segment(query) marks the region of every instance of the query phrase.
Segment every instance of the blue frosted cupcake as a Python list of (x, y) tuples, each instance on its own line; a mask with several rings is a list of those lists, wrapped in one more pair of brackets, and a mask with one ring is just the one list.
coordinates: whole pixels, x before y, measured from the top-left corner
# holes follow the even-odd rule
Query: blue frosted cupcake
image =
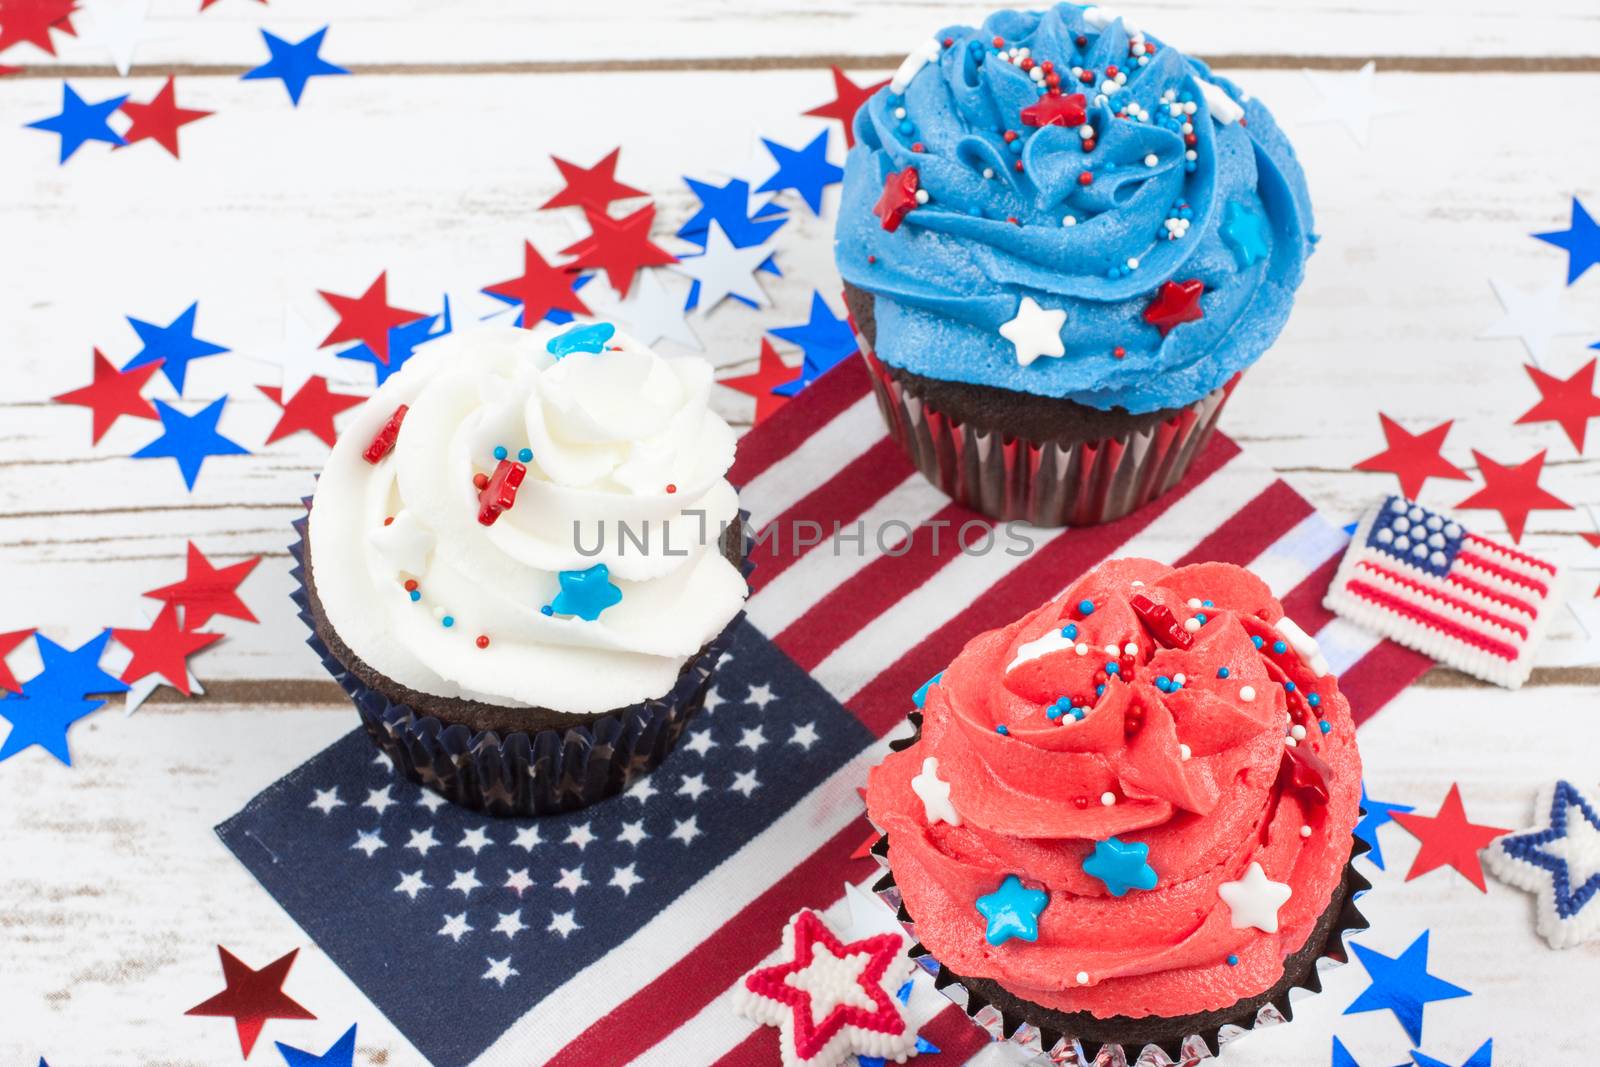
[(1125, 514), (1174, 485), (1201, 450), (1234, 383), (1281, 332), (1314, 240), (1308, 191), (1292, 149), (1265, 108), (1197, 61), (1097, 9), (1061, 4), (1044, 12), (998, 12), (978, 27), (948, 27), (915, 52), (857, 114), (835, 244), (846, 297), (889, 427), (927, 476), (953, 497), (992, 516), (1052, 525), (1105, 521)]

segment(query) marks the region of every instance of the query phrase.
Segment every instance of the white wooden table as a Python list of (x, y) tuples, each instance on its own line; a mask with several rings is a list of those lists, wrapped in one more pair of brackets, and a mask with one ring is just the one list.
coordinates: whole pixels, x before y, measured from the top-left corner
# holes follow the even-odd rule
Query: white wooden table
[[(46, 399), (87, 381), (92, 346), (123, 362), (136, 348), (124, 314), (165, 322), (199, 298), (201, 333), (247, 355), (278, 343), (286, 305), (322, 328), (331, 318), (312, 291), (358, 292), (386, 267), (395, 304), (417, 307), (516, 274), (524, 237), (553, 252), (582, 230), (580, 221), (533, 209), (559, 187), (549, 152), (584, 164), (622, 143), (621, 178), (653, 193), (668, 233), (693, 206), (680, 175), (710, 176), (748, 160), (758, 133), (790, 142), (821, 127), (799, 113), (830, 98), (829, 63), (878, 77), (935, 27), (983, 17), (985, 5), (861, 0), (685, 0), (676, 4), (389, 0), (226, 0), (200, 17), (192, 0), (154, 0), (150, 42), (128, 81), (65, 37), (55, 64), (27, 45), (5, 57), (29, 69), (0, 83), (0, 630), (31, 626), (76, 645), (104, 625), (143, 625), (141, 591), (181, 576), (186, 539), (221, 563), (266, 556), (241, 590), (261, 624), (217, 620), (229, 639), (194, 661), (209, 696), (186, 703), (165, 689), (131, 719), (104, 710), (72, 730), (72, 770), (35, 749), (0, 766), (0, 1062), (63, 1066), (233, 1063), (238, 1050), (229, 1023), (181, 1015), (219, 986), (214, 942), (257, 964), (304, 945), (289, 988), (324, 1021), (270, 1024), (267, 1035), (319, 1050), (359, 1020), (358, 1064), (421, 1064), (421, 1058), (222, 848), (210, 829), (263, 787), (351, 728), (355, 717), (311, 656), (289, 602), (288, 526), (326, 450), (303, 434), (246, 457), (210, 460), (189, 494), (170, 463), (126, 459), (150, 431), (128, 419), (91, 448), (86, 413)], [(1500, 314), (1487, 279), (1552, 288), (1566, 277), (1562, 253), (1526, 235), (1566, 226), (1569, 194), (1600, 196), (1600, 129), (1589, 116), (1600, 86), (1600, 27), (1587, 0), (1413, 0), (1401, 10), (1380, 0), (1165, 2), (1140, 5), (1143, 26), (1216, 64), (1273, 107), (1306, 162), (1324, 240), (1286, 334), (1233, 399), (1223, 427), (1343, 522), (1393, 480), (1349, 468), (1382, 447), (1378, 408), (1416, 430), (1455, 418), (1446, 455), (1470, 471), (1472, 446), (1505, 463), (1550, 448), (1545, 487), (1577, 504), (1600, 504), (1600, 447), (1581, 460), (1556, 427), (1510, 425), (1535, 399), (1518, 341), (1476, 339)], [(1524, 544), (1575, 567), (1579, 615), (1566, 615), (1529, 687), (1512, 695), (1437, 669), (1363, 729), (1367, 776), (1375, 794), (1432, 812), (1455, 780), (1477, 822), (1525, 825), (1537, 787), (1556, 774), (1600, 781), (1600, 669), (1598, 657), (1600, 556), (1578, 538), (1597, 518), (1580, 510), (1536, 513)], [(1577, 1063), (1594, 1054), (1600, 945), (1554, 953), (1533, 934), (1531, 897), (1492, 882), (1486, 898), (1448, 870), (1403, 883), (1416, 843), (1390, 826), (1366, 943), (1392, 955), (1431, 926), (1431, 970), (1476, 992), (1428, 1009), (1428, 1052), (1456, 1064), (1493, 1035), (1499, 1064)], [(129, 91), (145, 99), (175, 70), (181, 103), (219, 113), (184, 130), (181, 164), (150, 145), (114, 154), (94, 145), (58, 169), (55, 140), (21, 125), (59, 111), (62, 74), (91, 101)], [(767, 280), (773, 312), (727, 307), (696, 324), (710, 357), (729, 374), (751, 371), (763, 329), (803, 321), (812, 288), (835, 293), (828, 226), (799, 209), (776, 240), (785, 277)], [(1227, 1056), (1235, 1064), (1325, 1064), (1335, 1028), (1362, 1064), (1399, 1062), (1409, 1046), (1388, 1015), (1339, 1016), (1365, 980), (1350, 966), (1288, 1026), (1242, 1041)], [(1376, 58), (1379, 94), (1404, 111), (1377, 119), (1365, 152), (1339, 126), (1298, 123), (1318, 99), (1300, 68), (1351, 69)], [(277, 411), (250, 383), (276, 383), (274, 369), (231, 356), (193, 364), (189, 396), (232, 395), (221, 430), (254, 447)], [(298, 111), (278, 86), (237, 80), (265, 57), (257, 25), (293, 40), (331, 22), (324, 56), (359, 76), (313, 80)], [(1595, 331), (1555, 342), (1545, 367), (1569, 375), (1600, 336), (1600, 270), (1562, 297)], [(1471, 491), (1466, 483), (1430, 482), (1423, 501), (1448, 507)], [(728, 390), (718, 400), (730, 420), (748, 423), (752, 401)], [(26, 649), (10, 660), (22, 678), (37, 668)], [(1477, 528), (1499, 533), (1497, 514), (1472, 512)]]

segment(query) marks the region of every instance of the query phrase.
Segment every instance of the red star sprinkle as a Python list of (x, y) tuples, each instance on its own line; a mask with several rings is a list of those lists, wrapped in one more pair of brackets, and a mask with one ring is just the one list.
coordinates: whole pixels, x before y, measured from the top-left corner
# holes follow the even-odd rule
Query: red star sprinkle
[(1524, 366), (1541, 395), (1540, 401), (1516, 420), (1517, 424), (1540, 422), (1556, 422), (1561, 426), (1579, 453), (1583, 452), (1588, 419), (1600, 418), (1600, 395), (1595, 394), (1594, 387), (1597, 359), (1592, 359), (1568, 379), (1560, 379), (1532, 365)]
[(301, 430), (312, 433), (331, 447), (336, 443), (335, 417), (342, 412), (363, 402), (363, 397), (347, 394), (338, 394), (330, 391), (326, 379), (320, 376), (311, 376), (286, 403), (282, 397), (282, 389), (274, 386), (258, 386), (259, 390), (283, 410), (265, 443), (270, 444)]
[(179, 629), (175, 603), (166, 602), (155, 621), (147, 630), (113, 629), (113, 638), (132, 653), (132, 658), (122, 675), (122, 681), (132, 683), (155, 673), (187, 697), (189, 693), (187, 658), (222, 638), (222, 634)]
[(1062, 95), (1047, 93), (1034, 103), (1022, 108), (1020, 112), (1020, 123), (1032, 127), (1042, 127), (1052, 125), (1079, 127), (1085, 124), (1087, 117), (1087, 101), (1083, 94)]
[(1495, 838), (1512, 830), (1470, 823), (1466, 818), (1458, 784), (1453, 784), (1436, 816), (1426, 816), (1398, 811), (1392, 812), (1391, 817), (1421, 842), (1422, 847), (1406, 877), (1407, 882), (1441, 866), (1449, 865), (1463, 875), (1482, 892), (1487, 892), (1478, 852)]
[(1161, 286), (1156, 297), (1146, 309), (1143, 316), (1146, 322), (1156, 326), (1163, 338), (1178, 324), (1201, 319), (1203, 315), (1200, 299), (1205, 290), (1204, 283), (1196, 278), (1182, 282), (1165, 281)]
[(21, 694), (21, 686), (4, 660), (12, 651), (34, 634), (33, 628), (5, 633), (0, 633), (0, 688), (16, 694)]
[(193, 542), (189, 542), (186, 575), (183, 581), (145, 592), (145, 596), (172, 603), (184, 609), (184, 629), (197, 630), (215, 616), (220, 615), (255, 622), (256, 618), (237, 595), (236, 588), (261, 560), (259, 556), (221, 568), (214, 568)]
[(178, 132), (181, 127), (213, 114), (207, 111), (177, 107), (175, 96), (175, 78), (169, 77), (160, 92), (148, 103), (124, 102), (120, 109), (130, 118), (132, 124), (123, 137), (129, 145), (149, 138), (155, 140), (175, 158), (179, 158), (179, 145)]
[(54, 402), (89, 407), (92, 412), (92, 443), (97, 443), (121, 415), (155, 420), (159, 418), (157, 410), (140, 392), (162, 363), (159, 359), (140, 367), (121, 372), (96, 348), (93, 353), (93, 378), (91, 384), (53, 397)]
[(584, 206), (584, 212), (592, 233), (564, 250), (560, 254), (575, 256), (563, 269), (570, 272), (592, 269), (604, 269), (611, 285), (622, 297), (626, 296), (637, 269), (677, 262), (677, 257), (651, 242), (648, 235), (656, 212), (654, 205), (648, 205), (624, 218), (613, 218), (603, 211)]
[(759, 425), (784, 405), (789, 398), (773, 394), (773, 389), (792, 380), (796, 370), (788, 366), (766, 338), (762, 338), (758, 370), (751, 374), (721, 379), (721, 384), (754, 397), (756, 401), (754, 425)]
[(318, 292), (340, 317), (340, 321), (319, 347), (325, 347), (345, 341), (362, 341), (386, 366), (389, 358), (389, 329), (423, 318), (425, 313), (393, 307), (387, 303), (387, 271), (381, 273), (360, 298), (354, 298), (323, 291)]
[(370, 464), (376, 464), (394, 448), (409, 406), (401, 403), (392, 413), (363, 452), (363, 458)]
[(1484, 487), (1455, 506), (1459, 508), (1474, 508), (1499, 511), (1514, 542), (1520, 542), (1530, 512), (1536, 510), (1571, 510), (1572, 506), (1539, 486), (1538, 482), (1546, 456), (1544, 449), (1519, 465), (1505, 467), (1474, 449), (1473, 454), (1485, 483)]
[(854, 146), (853, 123), (854, 117), (866, 100), (881, 88), (889, 84), (889, 79), (864, 87), (856, 84), (838, 66), (832, 66), (831, 71), (834, 83), (835, 98), (831, 101), (808, 110), (803, 114), (838, 121), (842, 124), (847, 148)]
[(590, 207), (604, 213), (610, 201), (648, 195), (643, 191), (618, 182), (613, 175), (621, 151), (619, 146), (590, 168), (583, 168), (557, 157), (551, 156), (565, 183), (564, 189), (542, 205), (541, 210), (570, 206)]
[(527, 469), (522, 463), (502, 459), (478, 493), (480, 508), (478, 515), (479, 523), (486, 526), (493, 525), (503, 512), (514, 506), (518, 489), (525, 478)]
[(281, 987), (298, 953), (298, 948), (259, 970), (253, 970), (219, 944), (218, 949), (226, 985), (224, 990), (185, 1012), (189, 1016), (230, 1017), (234, 1019), (243, 1055), (248, 1058), (266, 1022), (271, 1019), (316, 1019), (314, 1015), (283, 992)]
[(1411, 499), (1417, 499), (1426, 480), (1431, 477), (1468, 481), (1471, 477), (1442, 456), (1442, 447), (1454, 420), (1448, 420), (1420, 434), (1411, 434), (1386, 414), (1378, 413), (1387, 446), (1385, 450), (1354, 464), (1357, 470), (1390, 472), (1398, 476), (1402, 494)]
[(74, 0), (3, 0), (0, 4), (0, 53), (20, 42), (32, 43), (53, 57), (56, 53), (50, 33), (52, 29), (71, 35), (75, 34), (69, 17), (78, 8)]
[(563, 268), (553, 266), (547, 262), (531, 243), (525, 241), (525, 263), (523, 276), (497, 283), (485, 288), (486, 292), (503, 296), (521, 305), (523, 309), (521, 321), (524, 328), (533, 329), (550, 310), (559, 309), (582, 315), (592, 314), (572, 288), (572, 276)]
[(915, 195), (920, 186), (920, 177), (916, 168), (908, 167), (902, 171), (890, 173), (886, 176), (883, 191), (874, 208), (874, 212), (881, 220), (883, 229), (890, 232), (896, 231), (907, 214), (918, 205)]

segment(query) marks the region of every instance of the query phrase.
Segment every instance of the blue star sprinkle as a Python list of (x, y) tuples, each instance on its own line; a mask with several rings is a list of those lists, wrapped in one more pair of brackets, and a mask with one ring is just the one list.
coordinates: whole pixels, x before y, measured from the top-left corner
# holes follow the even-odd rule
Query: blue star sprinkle
[(847, 320), (835, 317), (820, 293), (813, 291), (809, 322), (803, 325), (773, 329), (768, 332), (801, 347), (804, 355), (800, 375), (792, 381), (776, 387), (773, 391), (777, 395), (794, 396), (812, 381), (857, 351), (857, 342)]
[(756, 192), (771, 192), (789, 189), (796, 191), (815, 215), (820, 215), (822, 210), (822, 197), (825, 186), (842, 182), (844, 171), (827, 160), (829, 130), (825, 129), (803, 148), (796, 150), (764, 138), (763, 143), (778, 165), (778, 171), (758, 188)]
[(1397, 812), (1405, 813), (1413, 810), (1412, 806), (1372, 800), (1368, 796), (1363, 782), (1361, 798), (1362, 817), (1352, 833), (1371, 847), (1366, 857), (1380, 870), (1386, 870), (1377, 831), (1381, 826), (1392, 821), (1392, 813)]
[(129, 98), (125, 95), (92, 104), (85, 102), (69, 84), (63, 82), (63, 99), (61, 112), (48, 118), (27, 124), (27, 128), (36, 129), (57, 134), (61, 137), (59, 162), (66, 163), (83, 144), (91, 140), (121, 146), (128, 142), (109, 126), (108, 119)]
[(72, 762), (66, 734), (71, 725), (101, 707), (105, 702), (89, 695), (126, 692), (129, 686), (100, 668), (99, 663), (112, 634), (106, 629), (99, 636), (70, 651), (41, 635), (33, 635), (42, 661), (42, 672), (23, 684), (21, 696), (9, 695), (0, 704), (0, 715), (13, 725), (0, 748), (0, 763), (33, 745), (39, 745), (68, 767)]
[(164, 327), (128, 316), (128, 321), (135, 331), (143, 345), (142, 349), (124, 365), (123, 370), (129, 370), (162, 360), (162, 372), (181, 394), (185, 386), (186, 370), (190, 361), (229, 352), (228, 348), (194, 337), (198, 305), (196, 301), (171, 323)]
[(325, 1052), (319, 1056), (303, 1050), (289, 1046), (282, 1042), (275, 1043), (278, 1050), (283, 1057), (287, 1067), (352, 1067), (355, 1050), (357, 1026), (353, 1025)]
[(225, 394), (194, 415), (187, 415), (161, 400), (155, 401), (163, 428), (163, 435), (133, 454), (132, 458), (172, 458), (176, 460), (188, 488), (192, 491), (204, 459), (210, 456), (250, 454), (247, 449), (217, 432), (217, 423), (228, 398)]
[[(1469, 1059), (1458, 1067), (1492, 1067), (1492, 1039), (1487, 1041), (1475, 1051)], [(1412, 1056), (1416, 1067), (1452, 1067), (1444, 1062), (1423, 1054), (1419, 1051), (1413, 1051)]]
[(1470, 996), (1470, 991), (1431, 975), (1426, 970), (1430, 932), (1424, 931), (1398, 958), (1391, 958), (1356, 943), (1351, 944), (1372, 982), (1343, 1013), (1350, 1014), (1383, 1010), (1391, 1010), (1416, 1046), (1422, 1042), (1424, 1006), (1430, 1002)]
[(587, 621), (595, 621), (605, 609), (618, 603), (622, 598), (621, 590), (610, 581), (608, 567), (604, 564), (597, 564), (582, 571), (561, 571), (558, 576), (561, 590), (545, 610), (546, 614), (574, 615)]
[(920, 709), (924, 706), (929, 690), (940, 681), (944, 672), (941, 671), (924, 683), (913, 695), (912, 701), (915, 708)]
[(1484, 856), (1492, 872), (1503, 881), (1538, 894), (1538, 930), (1554, 947), (1571, 947), (1600, 934), (1600, 840), (1600, 804), (1590, 801), (1578, 788), (1566, 781), (1558, 781), (1541, 794), (1537, 810), (1546, 812), (1545, 825), (1501, 837), (1490, 845)]
[(1048, 894), (1045, 890), (1025, 888), (1016, 874), (1007, 876), (996, 892), (977, 898), (975, 908), (988, 921), (985, 937), (990, 945), (999, 946), (1014, 938), (1030, 942), (1038, 940), (1038, 916), (1048, 902)]
[(241, 80), (279, 79), (283, 81), (293, 104), (297, 107), (309, 79), (316, 76), (347, 75), (351, 72), (321, 58), (319, 52), (329, 27), (325, 26), (300, 42), (291, 43), (263, 29), (261, 33), (269, 50), (271, 57), (268, 62), (245, 73)]
[(389, 359), (387, 365), (363, 342), (337, 353), (339, 357), (367, 362), (373, 365), (376, 375), (376, 384), (380, 386), (412, 357), (418, 347), (425, 343), (442, 337), (451, 332), (450, 310), (447, 297), (443, 315), (434, 315), (389, 328)]
[(550, 339), (545, 347), (558, 361), (568, 355), (575, 353), (597, 354), (603, 352), (607, 344), (615, 334), (615, 327), (609, 323), (594, 323), (574, 327)]
[(1571, 221), (1567, 230), (1532, 234), (1535, 238), (1564, 249), (1569, 255), (1567, 284), (1571, 285), (1590, 267), (1600, 262), (1600, 228), (1575, 196), (1571, 206)]
[(1266, 221), (1263, 215), (1237, 201), (1231, 201), (1225, 211), (1224, 220), (1219, 229), (1219, 233), (1234, 255), (1235, 261), (1241, 269), (1267, 257), (1270, 251)]
[(1157, 875), (1147, 862), (1149, 849), (1147, 844), (1136, 842), (1123, 842), (1114, 836), (1096, 843), (1094, 853), (1084, 860), (1083, 868), (1086, 873), (1102, 881), (1113, 896), (1122, 897), (1131, 889), (1150, 890), (1157, 885)]

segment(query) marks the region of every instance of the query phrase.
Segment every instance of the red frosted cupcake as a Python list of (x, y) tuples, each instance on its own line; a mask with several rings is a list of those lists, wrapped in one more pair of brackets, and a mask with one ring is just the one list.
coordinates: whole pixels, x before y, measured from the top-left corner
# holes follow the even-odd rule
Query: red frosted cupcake
[(891, 871), (881, 886), (947, 981), (965, 990), (967, 1012), (995, 1029), (1052, 1047), (1079, 1041), (1088, 1060), (1103, 1046), (1119, 1046), (1129, 1061), (1153, 1044), (1175, 1059), (1194, 1054), (1275, 1011), (1287, 1017), (1289, 988), (1317, 985), (1315, 964), (1322, 955), (1342, 960), (1341, 931), (1364, 926), (1349, 899), (1367, 884), (1349, 868), (1362, 774), (1350, 710), (1314, 645), (1257, 577), (1229, 564), (1205, 564), (1174, 569), (1149, 560), (1107, 562), (1064, 595), (1008, 626), (975, 637), (924, 695), (918, 736), (871, 772), (868, 815), (885, 836), (877, 850)]

